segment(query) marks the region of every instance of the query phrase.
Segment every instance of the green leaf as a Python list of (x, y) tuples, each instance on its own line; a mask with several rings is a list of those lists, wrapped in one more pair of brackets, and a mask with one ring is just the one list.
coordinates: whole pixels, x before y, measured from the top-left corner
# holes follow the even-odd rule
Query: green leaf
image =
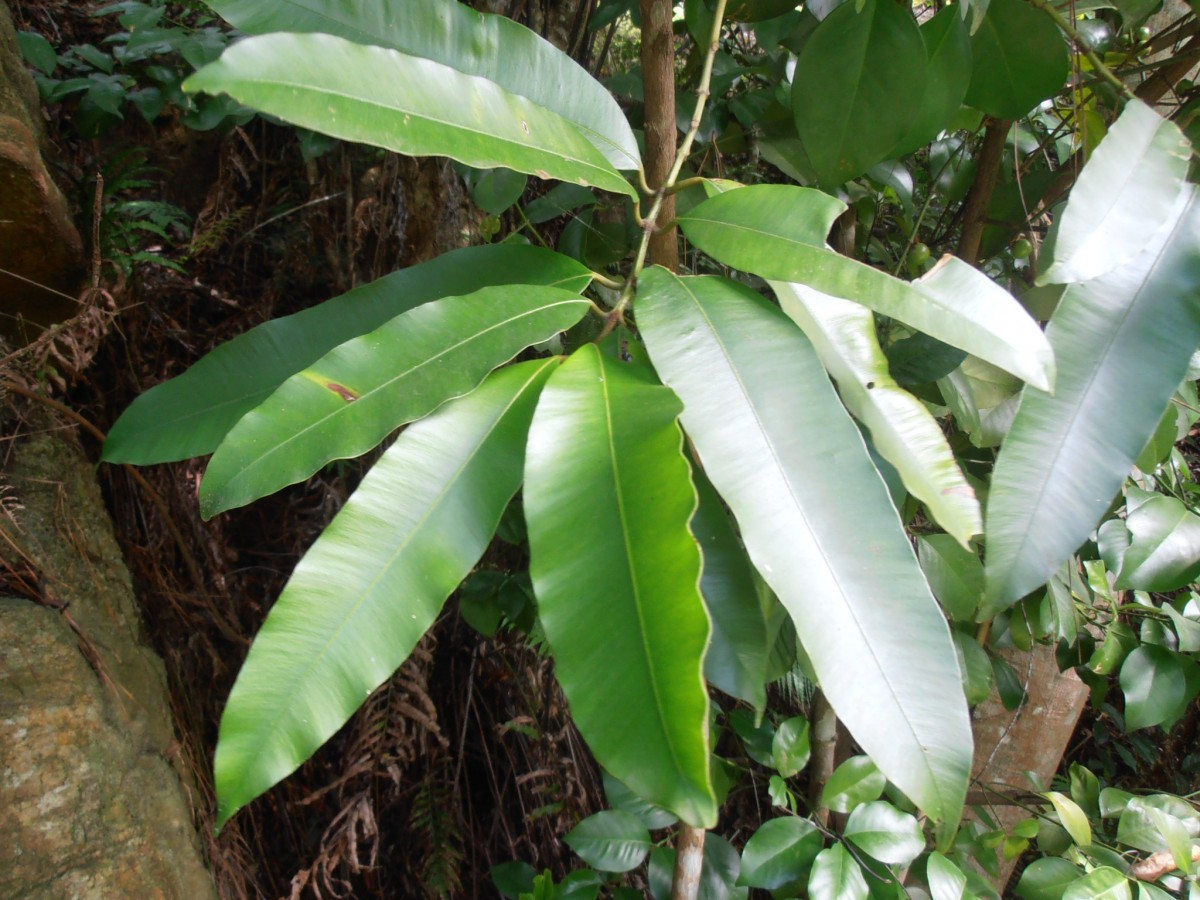
[(541, 619), (573, 717), (600, 764), (640, 796), (701, 828), (715, 823), (717, 809), (709, 772), (708, 698), (702, 674), (703, 655), (711, 627), (699, 591), (701, 556), (688, 527), (697, 503), (677, 421), (681, 404), (668, 390), (647, 380), (644, 369), (604, 356), (591, 343), (578, 350), (555, 375), (544, 392), (530, 433), (524, 504), (529, 533), (532, 576)]
[(1200, 305), (1194, 301), (1200, 282), (1200, 205), (1190, 189), (1188, 204), (1134, 261), (1104, 276), (1067, 287), (1047, 329), (1060, 372), (1054, 396), (1027, 385), (1022, 392), (1020, 406), (996, 464), (988, 501), (987, 616), (998, 612), (1043, 583), (1086, 540), (1112, 501), (1185, 373), (1190, 356), (1200, 341)]
[(347, 3), (343, 0), (277, 0), (268, 4), (257, 0), (215, 0), (207, 5), (246, 34), (277, 32), (317, 32), (336, 35), (357, 43), (387, 47), (415, 56), (430, 59), (466, 74), (491, 80), (512, 94), (521, 95), (571, 121), (617, 169), (636, 170), (641, 166), (638, 145), (626, 118), (610, 93), (567, 55), (525, 27), (504, 16), (480, 13), (454, 0), (374, 0), (370, 3)]
[(1051, 791), (1044, 795), (1050, 800), (1058, 816), (1060, 822), (1075, 843), (1081, 848), (1088, 848), (1092, 842), (1092, 832), (1086, 813), (1072, 799), (1061, 793)]
[(1158, 592), (1170, 592), (1186, 586), (1200, 577), (1200, 519), (1176, 498), (1164, 495), (1152, 495), (1136, 506), (1131, 506), (1125, 523), (1133, 538), (1124, 555), (1115, 586), (1118, 590), (1131, 589)]
[(747, 900), (749, 893), (747, 888), (738, 886), (741, 861), (737, 850), (727, 841), (718, 834), (710, 833), (706, 835), (698, 900)]
[(468, 393), (491, 371), (530, 345), (546, 339), (576, 323), (590, 307), (590, 302), (561, 289), (523, 285), (482, 288), (473, 294), (430, 302), (399, 316), (369, 334), (344, 343), (286, 381), (230, 431), (209, 462), (200, 491), (201, 510), (205, 517), (242, 505), (304, 479), (331, 460), (354, 457), (372, 448), (399, 425), (421, 418), (448, 399)]
[(837, 383), (841, 400), (855, 417), (869, 429), (876, 450), (897, 469), (907, 490), (924, 503), (932, 517), (964, 546), (972, 536), (982, 531), (982, 516), (974, 490), (963, 475), (939, 425), (922, 402), (898, 386), (889, 373), (888, 364), (877, 340), (874, 316), (866, 307), (798, 284), (770, 282), (783, 310), (806, 332), (824, 366)]
[(1171, 853), (1176, 868), (1186, 875), (1191, 875), (1194, 867), (1192, 857), (1193, 843), (1192, 838), (1185, 824), (1178, 818), (1151, 806), (1147, 811)]
[(959, 654), (964, 676), (964, 689), (969, 705), (976, 706), (988, 699), (991, 695), (995, 680), (995, 675), (988, 652), (971, 635), (955, 629), (952, 633)]
[(1060, 900), (1068, 886), (1078, 880), (1082, 873), (1080, 869), (1066, 860), (1058, 857), (1045, 857), (1034, 860), (1023, 872), (1015, 890), (1016, 895), (1024, 900)]
[(292, 772), (347, 721), (376, 687), (391, 676), (433, 622), (448, 595), (478, 561), (521, 480), (525, 440), (537, 395), (558, 359), (527, 362), (495, 373), (474, 393), (454, 401), (405, 431), (382, 457), (298, 565), (252, 645), (222, 716), (215, 766), (220, 826), (245, 804)]
[(1121, 812), (1118, 822), (1117, 842), (1151, 853), (1170, 849), (1166, 839), (1153, 812), (1158, 811), (1186, 823), (1189, 831), (1194, 831), (1199, 824), (1196, 813), (1188, 803), (1180, 798), (1161, 794), (1131, 798)]
[(808, 720), (802, 716), (796, 716), (781, 722), (775, 733), (772, 744), (772, 756), (775, 768), (782, 777), (789, 778), (803, 770), (810, 757), (811, 747)]
[(1130, 885), (1125, 875), (1116, 869), (1109, 867), (1100, 867), (1093, 870), (1067, 887), (1062, 900), (1132, 900)]
[(492, 881), (501, 895), (507, 898), (515, 898), (524, 893), (531, 893), (534, 888), (534, 883), (537, 873), (529, 864), (523, 861), (511, 861), (493, 866), (490, 871)]
[(865, 0), (860, 4), (845, 3), (832, 11), (811, 34), (797, 58), (791, 96), (797, 130), (821, 186), (832, 189), (886, 158), (906, 135), (921, 105), (927, 59), (923, 39), (909, 8), (884, 0)]
[(718, 495), (701, 471), (693, 475), (700, 503), (690, 526), (703, 552), (703, 572), (700, 588), (713, 625), (712, 639), (704, 663), (705, 676), (714, 686), (730, 695), (744, 700), (759, 710), (766, 708), (766, 686), (770, 651), (765, 614), (759, 599), (753, 571)]
[(843, 844), (837, 843), (818, 854), (812, 869), (808, 884), (808, 895), (811, 900), (868, 900), (868, 887), (856, 861)]
[(801, 887), (805, 877), (824, 844), (824, 836), (809, 820), (793, 816), (786, 816), (765, 821), (747, 841), (743, 851), (739, 884), (769, 890)]
[(1069, 54), (1064, 38), (1048, 15), (1021, 0), (990, 0), (986, 14), (971, 40), (973, 63), (966, 99), (968, 104), (996, 118), (1013, 119), (1023, 116), (1041, 102), (1057, 93), (1069, 75)]
[(1188, 699), (1187, 678), (1177, 656), (1165, 648), (1152, 645), (1144, 645), (1136, 648), (1127, 656), (1121, 668), (1120, 683), (1125, 696), (1125, 722), (1127, 730), (1132, 731), (1176, 720), (1182, 715)]
[(1183, 614), (1178, 611), (1169, 603), (1164, 603), (1162, 608), (1169, 615), (1172, 620), (1178, 640), (1179, 651), (1194, 653), (1200, 651), (1200, 622), (1193, 616)]
[(784, 314), (748, 288), (713, 277), (680, 279), (658, 267), (641, 275), (638, 320), (657, 371), (684, 401), (683, 422), (710, 479), (737, 517), (751, 560), (788, 610), (827, 697), (852, 734), (891, 780), (936, 818), (958, 819), (971, 755), (971, 738), (956, 656), (945, 620), (931, 595), (883, 483), (870, 460), (857, 429), (845, 413), (807, 339)]
[(36, 68), (45, 76), (52, 76), (58, 64), (57, 56), (50, 42), (40, 33), (31, 31), (22, 31), (17, 33), (17, 41), (23, 57), (25, 61)]
[(882, 794), (886, 785), (886, 779), (869, 757), (858, 754), (846, 760), (837, 767), (825, 785), (821, 798), (821, 804), (834, 812), (848, 813), (861, 804), (877, 800)]
[(946, 257), (925, 277), (910, 284), (818, 244), (816, 234), (824, 235), (842, 207), (836, 201), (802, 188), (789, 188), (790, 194), (767, 198), (755, 186), (720, 194), (704, 201), (678, 219), (688, 239), (719, 262), (774, 281), (799, 283), (826, 294), (857, 302), (986, 360), (1034, 384), (1049, 388), (1053, 382), (1053, 355), (1040, 328), (1012, 296), (976, 269), (953, 257)]
[(873, 858), (890, 865), (908, 866), (925, 848), (925, 840), (921, 827), (916, 818), (897, 809), (886, 801), (873, 801), (856, 807), (850, 814), (843, 833), (845, 838)]
[(636, 816), (623, 811), (609, 810), (593, 814), (576, 825), (563, 839), (586, 863), (601, 871), (617, 873), (629, 871), (640, 865), (649, 853), (652, 846), (649, 833), (644, 825)]
[(639, 797), (623, 783), (606, 771), (602, 771), (602, 778), (606, 797), (609, 807), (635, 815), (650, 831), (669, 827), (678, 821), (677, 817), (668, 811), (647, 802)]
[[(924, 81), (924, 93), (904, 136), (890, 154), (894, 157), (904, 156), (930, 143), (948, 124), (961, 107), (971, 75), (972, 61), (968, 29), (958, 10), (947, 8), (923, 23), (920, 28), (927, 56), (926, 75)], [(902, 84), (912, 91), (916, 86), (904, 78)]]
[(364, 143), (412, 156), (443, 155), (481, 169), (500, 167), (634, 196), (636, 192), (577, 128), (559, 115), (484, 78), (466, 74), (441, 63), (386, 48), (357, 44), (333, 35), (277, 33), (247, 38), (229, 47), (218, 60), (188, 78), (182, 87), (189, 92), (226, 93), (241, 103), (306, 128), (344, 140)]
[(1177, 126), (1140, 101), (1132, 100), (1093, 152), (1071, 191), (1069, 204), (1056, 223), (1057, 231), (1052, 250), (1052, 259), (1036, 280), (1038, 285), (1084, 281), (1102, 275), (1128, 263), (1150, 243), (1163, 225), (1163, 212), (1173, 206), (1186, 175), (1192, 150), (1190, 143)]
[(581, 293), (591, 281), (591, 273), (572, 259), (537, 247), (498, 245), (454, 250), (430, 261), (389, 275), (299, 313), (271, 320), (217, 347), (181, 375), (155, 387), (136, 399), (111, 428), (103, 452), (104, 461), (142, 465), (180, 460), (212, 452), (241, 417), (267, 398), (283, 381), (312, 364), (337, 345), (378, 328), (396, 316), (432, 299), (468, 294), (489, 285), (524, 284), (555, 286)]
[[(929, 857), (927, 863), (927, 880), (933, 900), (962, 900), (966, 886), (966, 877), (957, 865), (938, 852), (932, 852)], [(952, 10), (957, 15), (958, 11)]]
[(983, 564), (975, 552), (962, 546), (950, 535), (933, 534), (917, 536), (918, 558), (934, 595), (951, 618), (959, 622), (972, 622), (984, 592), (984, 573)]

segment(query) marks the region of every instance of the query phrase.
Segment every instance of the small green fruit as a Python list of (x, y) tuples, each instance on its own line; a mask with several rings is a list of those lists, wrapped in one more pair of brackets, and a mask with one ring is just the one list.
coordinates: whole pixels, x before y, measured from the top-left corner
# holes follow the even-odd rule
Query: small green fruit
[(1032, 244), (1026, 237), (1019, 237), (1011, 244), (1011, 251), (1014, 258), (1019, 259), (1027, 259), (1031, 255), (1033, 248)]
[(931, 250), (927, 244), (921, 242), (913, 245), (908, 254), (907, 259), (908, 264), (913, 267), (919, 267), (925, 264), (931, 258)]

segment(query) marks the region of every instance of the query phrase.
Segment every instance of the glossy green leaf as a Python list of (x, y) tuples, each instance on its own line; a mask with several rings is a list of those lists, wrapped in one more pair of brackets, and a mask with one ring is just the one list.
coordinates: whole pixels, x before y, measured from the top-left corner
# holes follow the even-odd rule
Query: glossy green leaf
[(534, 246), (497, 245), (454, 250), (433, 260), (391, 274), (301, 312), (266, 322), (214, 349), (184, 373), (139, 396), (111, 428), (102, 454), (105, 461), (143, 465), (174, 461), (211, 453), (237, 421), (269, 396), (285, 380), (310, 365), (338, 345), (380, 327), (399, 314), (439, 297), (469, 294), (488, 285), (521, 284), (556, 286), (580, 294), (590, 283), (591, 273), (572, 259)]
[(358, 44), (334, 35), (277, 33), (248, 38), (229, 47), (219, 59), (188, 78), (183, 87), (190, 92), (226, 93), (239, 102), (300, 126), (340, 139), (364, 143), (412, 156), (444, 155), (480, 169), (499, 167), (635, 196), (636, 192), (572, 123), (553, 112), (482, 77), (469, 75), (441, 63), (387, 48)]
[(1192, 858), (1193, 840), (1185, 824), (1178, 818), (1151, 806), (1147, 811), (1171, 854), (1176, 868), (1186, 875), (1191, 875), (1195, 867)]
[(1046, 581), (1087, 538), (1109, 506), (1187, 369), (1188, 361), (1200, 338), (1200, 303), (1195, 302), (1200, 283), (1200, 206), (1190, 188), (1188, 204), (1137, 259), (1105, 276), (1067, 287), (1046, 332), (1055, 350), (1059, 375), (1054, 396), (1026, 385), (1015, 420), (997, 460), (988, 501), (987, 611), (995, 614)]
[(869, 757), (861, 755), (851, 757), (838, 765), (825, 785), (821, 798), (821, 804), (834, 812), (848, 813), (861, 804), (879, 799), (886, 786), (886, 779)]
[(716, 804), (709, 772), (708, 700), (701, 665), (711, 626), (699, 591), (701, 555), (688, 527), (697, 503), (678, 423), (680, 403), (668, 390), (647, 380), (646, 370), (603, 355), (590, 343), (575, 353), (550, 382), (542, 396), (530, 434), (524, 503), (529, 532), (532, 576), (542, 625), (555, 657), (557, 676), (571, 705), (571, 714), (600, 764), (640, 796), (696, 826), (709, 826), (716, 821)]
[(1169, 603), (1164, 603), (1162, 608), (1171, 618), (1178, 640), (1179, 651), (1194, 653), (1200, 651), (1200, 623), (1195, 616), (1182, 613)]
[(749, 889), (738, 885), (741, 861), (738, 851), (726, 840), (717, 833), (706, 834), (700, 883), (697, 896), (698, 900), (748, 900)]
[(1119, 870), (1109, 867), (1100, 867), (1093, 870), (1067, 887), (1063, 895), (1063, 900), (1133, 900), (1129, 881)]
[(807, 764), (811, 751), (811, 746), (808, 720), (802, 716), (796, 716), (781, 722), (776, 730), (772, 743), (772, 757), (776, 771), (784, 778), (789, 778), (799, 773)]
[(808, 895), (811, 900), (868, 900), (868, 886), (856, 861), (843, 844), (837, 843), (819, 853), (814, 863), (808, 884)]
[(1092, 831), (1086, 814), (1075, 801), (1061, 793), (1052, 791), (1045, 794), (1052, 804), (1061, 824), (1066, 830), (1075, 844), (1082, 848), (1090, 847), (1092, 840)]
[(709, 477), (737, 518), (751, 560), (788, 610), (825, 693), (840, 718), (882, 771), (935, 818), (958, 819), (971, 755), (971, 738), (956, 656), (945, 620), (931, 595), (883, 483), (870, 460), (857, 428), (845, 413), (807, 339), (783, 313), (754, 292), (732, 282), (713, 277), (681, 279), (658, 267), (641, 275), (637, 317), (656, 370), (684, 401), (683, 422)]
[(1080, 869), (1066, 860), (1058, 857), (1044, 857), (1033, 861), (1023, 872), (1015, 888), (1016, 895), (1024, 900), (1060, 900), (1068, 886), (1079, 879), (1082, 873)]
[(1188, 699), (1187, 679), (1181, 663), (1174, 653), (1162, 647), (1151, 645), (1143, 645), (1133, 650), (1126, 658), (1121, 668), (1120, 683), (1125, 696), (1125, 722), (1127, 730), (1132, 731), (1166, 722), (1172, 722), (1182, 715)]
[(1132, 797), (1121, 812), (1118, 822), (1117, 838), (1118, 842), (1149, 853), (1168, 850), (1169, 846), (1159, 826), (1158, 820), (1152, 813), (1157, 810), (1181, 821), (1194, 832), (1200, 824), (1195, 810), (1184, 800), (1167, 794)]
[(526, 362), (497, 372), (472, 394), (454, 401), (405, 431), (381, 458), (298, 565), (251, 647), (223, 714), (215, 760), (220, 825), (242, 806), (292, 772), (347, 721), (375, 688), (393, 674), (437, 616), (446, 598), (477, 562), (490, 541), (499, 519), (521, 482), (525, 441), (538, 392), (558, 360)]
[(647, 829), (654, 830), (670, 827), (678, 821), (678, 817), (668, 811), (647, 802), (639, 797), (618, 779), (606, 771), (602, 771), (602, 777), (606, 798), (611, 809), (627, 812), (637, 817)]
[(967, 880), (960, 868), (940, 853), (934, 852), (928, 857), (926, 872), (932, 900), (962, 900)]
[(652, 846), (649, 833), (644, 824), (635, 816), (624, 811), (606, 810), (589, 816), (573, 828), (563, 839), (584, 861), (600, 871), (617, 873), (629, 871), (640, 865), (649, 853)]
[[(889, 155), (895, 157), (904, 156), (930, 143), (948, 124), (961, 107), (971, 75), (972, 61), (968, 28), (957, 8), (946, 8), (919, 26), (927, 56), (927, 64), (923, 96), (906, 133)], [(903, 84), (911, 89), (913, 85), (904, 79)]]
[(865, 0), (861, 3), (846, 3), (831, 11), (810, 35), (797, 59), (791, 97), (797, 130), (821, 186), (832, 189), (886, 158), (906, 135), (921, 106), (927, 58), (923, 38), (909, 8), (884, 0)]
[(713, 196), (678, 218), (687, 238), (719, 262), (774, 281), (798, 283), (832, 296), (854, 301), (1004, 368), (1029, 382), (1047, 388), (1053, 384), (1053, 354), (1035, 321), (1008, 292), (977, 270), (953, 257), (946, 257), (923, 278), (910, 284), (816, 243), (814, 234), (825, 233), (841, 206), (806, 189), (792, 188), (790, 196), (780, 195), (779, 205), (764, 203), (755, 186)]
[(770, 650), (766, 619), (750, 564), (718, 495), (700, 471), (693, 474), (700, 502), (690, 527), (703, 552), (703, 571), (701, 591), (712, 622), (712, 638), (704, 663), (705, 676), (717, 688), (762, 710), (766, 705), (766, 687)]
[(856, 807), (850, 814), (843, 832), (845, 838), (873, 858), (890, 865), (909, 865), (925, 848), (925, 840), (921, 827), (916, 818), (895, 808), (892, 804), (882, 801), (874, 801)]
[(952, 634), (959, 654), (964, 677), (964, 689), (969, 705), (975, 706), (986, 701), (991, 694), (995, 683), (995, 676), (990, 657), (985, 649), (981, 647), (974, 637), (956, 629)]
[(207, 6), (249, 35), (276, 32), (319, 32), (339, 36), (360, 44), (388, 47), (415, 56), (430, 59), (469, 75), (486, 78), (513, 94), (521, 95), (571, 121), (617, 168), (631, 171), (641, 167), (638, 146), (632, 130), (610, 92), (559, 49), (511, 19), (500, 15), (482, 14), (455, 0), (373, 0), (369, 4), (348, 0), (215, 0)]
[(1126, 525), (1132, 537), (1131, 543), (1125, 551), (1115, 585), (1117, 589), (1131, 589), (1155, 592), (1170, 592), (1186, 586), (1200, 577), (1200, 519), (1176, 498), (1159, 494), (1147, 497), (1136, 505), (1130, 502)]
[(394, 428), (428, 414), (444, 401), (471, 391), (491, 371), (525, 348), (575, 324), (590, 307), (589, 301), (561, 289), (521, 285), (483, 288), (473, 294), (432, 301), (395, 318), (371, 333), (344, 343), (284, 383), (231, 430), (210, 460), (200, 491), (201, 510), (205, 517), (242, 505), (304, 479), (331, 460), (354, 457), (374, 447)]
[(922, 402), (901, 388), (890, 376), (887, 360), (879, 346), (873, 314), (866, 307), (795, 283), (769, 282), (783, 309), (807, 334), (828, 373), (837, 381), (840, 398), (852, 414), (869, 429), (876, 450), (898, 471), (906, 489), (924, 503), (932, 517), (963, 545), (982, 530), (982, 516), (975, 492), (963, 474), (939, 425)]
[(1121, 115), (1095, 149), (1071, 191), (1070, 202), (1057, 222), (1052, 258), (1037, 279), (1037, 285), (1083, 281), (1099, 276), (1129, 262), (1152, 241), (1163, 224), (1163, 213), (1174, 205), (1191, 157), (1191, 144), (1178, 127), (1139, 100), (1128, 102)]
[(989, 115), (1003, 119), (1014, 119), (1026, 114), (1038, 104), (1058, 92), (1065, 82), (1069, 71), (1069, 53), (1063, 36), (1048, 15), (1022, 0), (990, 0), (986, 14), (971, 40), (973, 62), (970, 81), (965, 98), (967, 103)]
[(793, 816), (785, 816), (764, 821), (747, 841), (743, 851), (739, 884), (769, 890), (803, 885), (804, 879), (824, 844), (824, 836), (809, 820)]

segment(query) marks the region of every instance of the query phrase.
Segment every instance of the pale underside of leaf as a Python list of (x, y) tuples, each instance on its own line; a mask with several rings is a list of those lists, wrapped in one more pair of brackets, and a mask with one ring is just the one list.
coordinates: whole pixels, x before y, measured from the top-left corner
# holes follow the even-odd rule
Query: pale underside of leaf
[(957, 821), (964, 796), (972, 742), (956, 654), (946, 624), (920, 570), (880, 476), (871, 463), (860, 434), (837, 399), (808, 341), (792, 322), (758, 296), (734, 283), (714, 278), (679, 279), (656, 267), (643, 274), (637, 316), (657, 371), (685, 402), (683, 421), (706, 472), (736, 516), (752, 560), (788, 610), (830, 702), (856, 739), (895, 783), (933, 816)]
[(1053, 263), (1038, 276), (1037, 284), (1072, 283), (1100, 276), (1129, 261), (1152, 242), (1164, 223), (1163, 214), (1175, 201), (1191, 160), (1191, 144), (1177, 126), (1140, 101), (1132, 99), (1094, 151), (1072, 189), (1068, 205), (1058, 224)]
[(1015, 420), (997, 460), (987, 507), (987, 607), (993, 615), (1048, 580), (1097, 525), (1159, 421), (1200, 339), (1200, 306), (1195, 299), (1200, 282), (1200, 206), (1190, 185), (1172, 215), (1175, 224), (1161, 232), (1153, 244), (1128, 264), (1097, 279), (1068, 286), (1047, 329), (1058, 360), (1059, 380), (1055, 396), (1025, 386)]
[(368, 4), (331, 0), (214, 0), (209, 6), (241, 30), (252, 35), (278, 31), (326, 33), (341, 36), (357, 43), (387, 47), (438, 62), (465, 73), (492, 80), (511, 93), (521, 95), (573, 122), (617, 169), (630, 170), (641, 168), (637, 141), (624, 115), (611, 93), (570, 57), (533, 32), (505, 16), (480, 13), (455, 0), (376, 0)]
[(701, 668), (711, 626), (699, 592), (700, 551), (687, 526), (697, 505), (678, 425), (679, 402), (670, 392), (586, 344), (552, 378), (541, 399), (529, 436), (524, 502), (530, 542), (531, 572), (542, 625), (555, 657), (557, 675), (570, 703), (573, 717), (600, 764), (646, 800), (697, 826), (711, 827), (717, 812), (709, 771), (708, 701)]
[(771, 282), (783, 310), (805, 331), (827, 371), (835, 378), (843, 402), (854, 416), (869, 429), (878, 452), (898, 470), (908, 491), (924, 503), (936, 521), (966, 547), (971, 537), (982, 530), (982, 514), (973, 489), (964, 476), (938, 423), (924, 405), (893, 381), (877, 339), (873, 314), (866, 307), (795, 284)]
[(503, 167), (545, 178), (554, 178), (633, 196), (637, 193), (570, 121), (486, 79), (464, 73), (434, 61), (386, 48), (362, 45), (332, 35), (279, 33), (248, 38), (228, 48), (220, 59), (189, 77), (185, 90), (228, 94), (239, 102), (332, 137), (365, 143), (411, 156), (443, 155), (479, 168)]
[(184, 373), (142, 394), (111, 428), (104, 449), (104, 460), (142, 465), (180, 460), (211, 453), (240, 418), (268, 397), (284, 380), (309, 366), (338, 345), (380, 327), (396, 316), (439, 297), (466, 295), (489, 285), (520, 284), (544, 285), (581, 293), (590, 283), (591, 273), (572, 259), (537, 247), (503, 244), (457, 249), (430, 261), (398, 271), (298, 313), (268, 321), (214, 349)]
[(489, 287), (466, 296), (442, 298), (400, 315), (375, 331), (340, 345), (308, 368), (291, 377), (231, 430), (209, 463), (201, 489), (202, 512), (207, 516), (244, 504), (306, 478), (330, 460), (354, 457), (376, 446), (392, 429), (426, 415), (446, 400), (470, 392), (491, 371), (528, 346), (548, 338), (578, 321), (590, 307), (590, 302), (560, 289), (522, 285)]
[(520, 484), (526, 435), (539, 389), (559, 360), (525, 362), (496, 373), (474, 393), (453, 402), (406, 430), (375, 466), (299, 564), (255, 640), (223, 715), (215, 762), (220, 823), (299, 766), (350, 717), (372, 691), (396, 670), (432, 623), (446, 598), (482, 555), (504, 509)]

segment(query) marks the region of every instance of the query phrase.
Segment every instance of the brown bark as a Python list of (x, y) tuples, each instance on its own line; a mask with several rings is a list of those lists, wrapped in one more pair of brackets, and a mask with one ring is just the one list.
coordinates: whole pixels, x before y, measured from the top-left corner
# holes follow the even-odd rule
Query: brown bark
[(976, 176), (967, 198), (964, 212), (963, 229), (957, 253), (960, 258), (973, 265), (977, 262), (983, 231), (986, 224), (986, 213), (997, 183), (1007, 136), (1012, 124), (1011, 120), (989, 120), (987, 125), (979, 158)]
[[(673, 7), (669, 0), (640, 0), (643, 20), (641, 58), (643, 72), (645, 101), (645, 166), (647, 183), (652, 190), (660, 190), (673, 165), (676, 151), (676, 136)], [(657, 230), (652, 236), (649, 251), (649, 261), (677, 272), (679, 267), (678, 247), (675, 228)], [(673, 196), (666, 196), (657, 219), (657, 223), (672, 222), (675, 216), (675, 201)]]

